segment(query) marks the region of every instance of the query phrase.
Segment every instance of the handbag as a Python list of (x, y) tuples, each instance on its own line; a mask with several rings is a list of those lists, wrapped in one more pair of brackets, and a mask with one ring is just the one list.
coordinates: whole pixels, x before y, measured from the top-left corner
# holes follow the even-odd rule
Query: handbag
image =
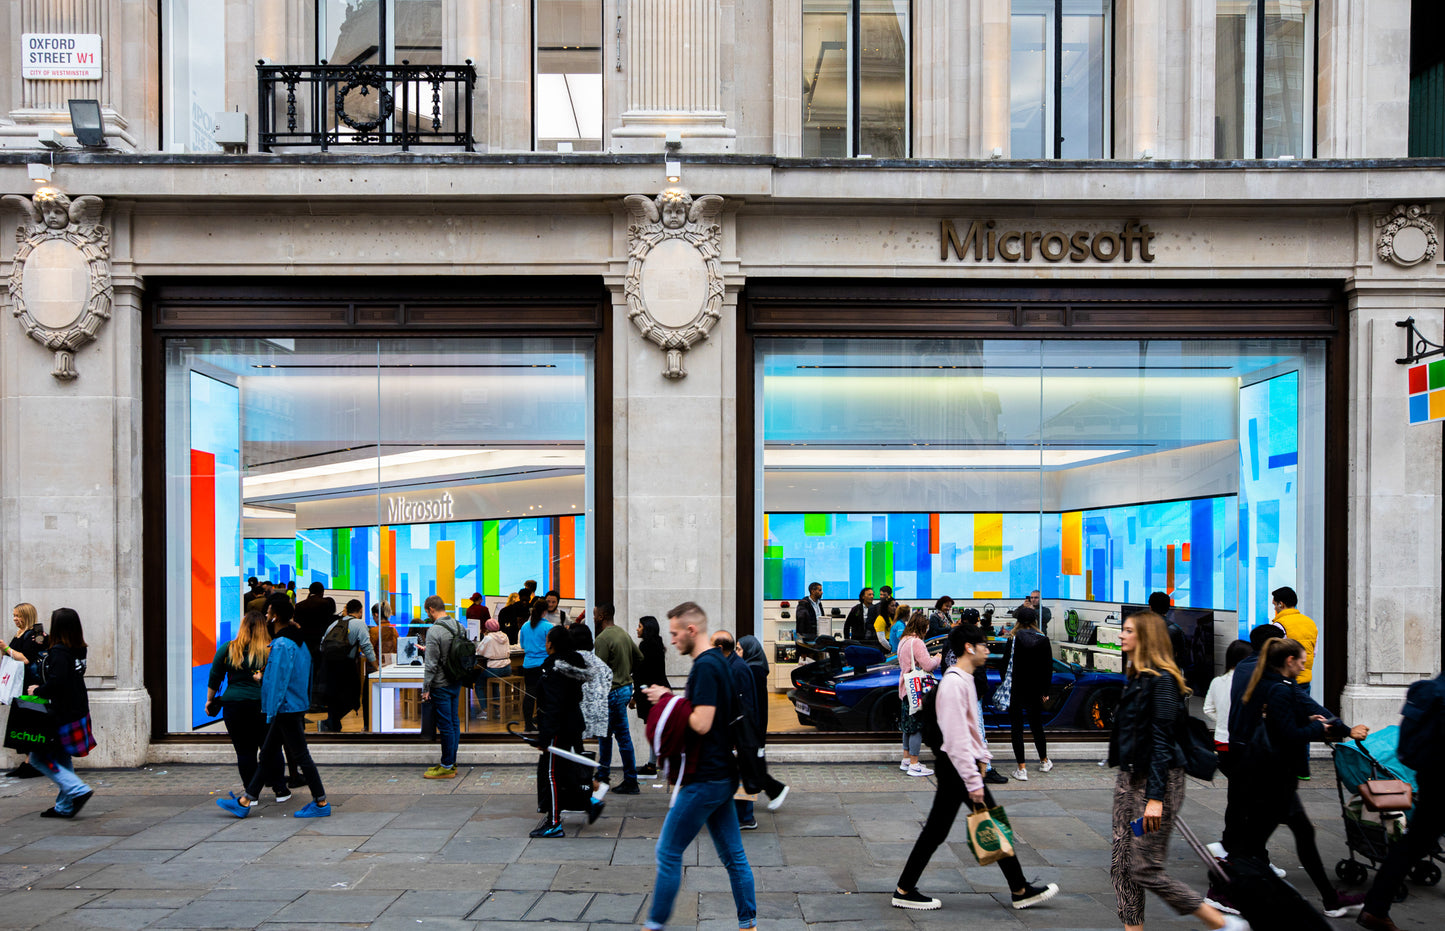
[(995, 691), (991, 700), (995, 709), (1002, 712), (1009, 710), (1011, 702), (1012, 675), (1014, 660), (1014, 654), (1011, 649), (1007, 667), (1000, 685)]
[(61, 749), (73, 757), (85, 757), (97, 744), (92, 731), (90, 714), (86, 714), (81, 719), (62, 726), (58, 730), (58, 738)]
[(23, 692), (25, 668), (24, 664), (7, 654), (0, 661), (0, 704), (10, 704)]
[(1189, 776), (1206, 781), (1212, 781), (1217, 770), (1219, 761), (1213, 742), (1213, 732), (1204, 721), (1188, 714), (1187, 710), (1181, 714), (1177, 738), (1185, 760), (1184, 769)]
[[(917, 714), (923, 704), (924, 697), (934, 686), (933, 675), (915, 666), (903, 675), (904, 695), (908, 705), (908, 711), (910, 715)], [(912, 651), (912, 641), (908, 647)], [(910, 655), (910, 659), (916, 660)]]
[(966, 822), (969, 847), (980, 865), (988, 865), (1015, 855), (1012, 829), (1004, 810), (1000, 805), (992, 808), (980, 808), (970, 813)]
[(1357, 791), (1369, 811), (1377, 813), (1410, 810), (1413, 806), (1413, 790), (1409, 783), (1396, 779), (1379, 779), (1367, 781), (1359, 786)]
[(1268, 706), (1265, 705), (1254, 731), (1245, 747), (1245, 758), (1251, 766), (1267, 767), (1273, 762), (1274, 754), (1272, 741), (1268, 734), (1267, 719)]
[(19, 696), (11, 705), (2, 746), (25, 753), (44, 750), (53, 745), (56, 739), (55, 728), (47, 699), (30, 696)]

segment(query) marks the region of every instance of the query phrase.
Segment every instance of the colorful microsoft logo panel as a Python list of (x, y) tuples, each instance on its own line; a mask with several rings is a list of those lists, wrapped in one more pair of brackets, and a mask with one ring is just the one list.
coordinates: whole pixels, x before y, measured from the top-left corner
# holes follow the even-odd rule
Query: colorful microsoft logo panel
[(1045, 598), (1120, 602), (1143, 601), (1153, 589), (1169, 592), (1177, 605), (1205, 608), (1234, 606), (1237, 502), (1233, 495), (1060, 513), (998, 513), (766, 514), (764, 520), (764, 598), (769, 601), (802, 597), (809, 582), (821, 582), (826, 600), (851, 602), (862, 587), (891, 586), (899, 598), (932, 601), (945, 594), (961, 599), (1018, 600), (1037, 587)]
[(1408, 401), (1409, 423), (1416, 424), (1445, 420), (1445, 358), (1411, 367), (1408, 371)]

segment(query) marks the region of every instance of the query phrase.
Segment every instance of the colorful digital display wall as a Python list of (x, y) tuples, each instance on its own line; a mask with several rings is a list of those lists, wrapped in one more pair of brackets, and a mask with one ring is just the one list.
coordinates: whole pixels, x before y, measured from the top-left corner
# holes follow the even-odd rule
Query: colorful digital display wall
[(1240, 467), (1239, 534), (1240, 596), (1238, 600), (1238, 624), (1242, 635), (1271, 616), (1271, 592), (1282, 585), (1298, 586), (1297, 533), (1299, 452), (1299, 376), (1296, 371), (1240, 388)]
[(241, 588), (240, 557), (241, 497), (240, 473), (240, 389), (196, 372), (190, 372), (189, 529), (191, 573), (190, 596), (191, 714), (193, 727), (210, 722), (204, 710), (207, 680), (217, 644), (232, 638), (237, 620)]
[(932, 601), (945, 594), (958, 599), (1020, 600), (1036, 587), (1044, 598), (1112, 602), (1142, 601), (1154, 590), (1167, 591), (1178, 606), (1232, 609), (1235, 601), (1236, 501), (1234, 495), (1057, 513), (961, 513), (767, 514), (764, 518), (764, 599), (799, 599), (813, 580), (823, 584), (825, 598), (852, 601), (861, 588), (891, 585), (898, 598)]
[(244, 540), (245, 577), (253, 576), (280, 582), (296, 580), (298, 591), (317, 581), (331, 588), (381, 592), (393, 604), (400, 625), (408, 618), (419, 618), (425, 597), (436, 594), (449, 604), (465, 603), (474, 590), (488, 597), (504, 597), (530, 578), (539, 582), (539, 591), (557, 590), (563, 598), (583, 597), (586, 590), (585, 517), (577, 514), (552, 517), (304, 530), (293, 538), (261, 538)]

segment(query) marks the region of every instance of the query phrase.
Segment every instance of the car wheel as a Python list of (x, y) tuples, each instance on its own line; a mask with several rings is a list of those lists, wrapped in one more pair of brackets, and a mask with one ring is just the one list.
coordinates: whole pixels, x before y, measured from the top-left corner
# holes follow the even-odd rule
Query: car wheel
[(1080, 715), (1080, 726), (1097, 730), (1108, 730), (1113, 728), (1115, 715), (1122, 691), (1115, 689), (1099, 689), (1090, 695)]
[(899, 732), (901, 727), (901, 702), (896, 696), (885, 693), (876, 698), (870, 708), (868, 718), (870, 731), (881, 732)]

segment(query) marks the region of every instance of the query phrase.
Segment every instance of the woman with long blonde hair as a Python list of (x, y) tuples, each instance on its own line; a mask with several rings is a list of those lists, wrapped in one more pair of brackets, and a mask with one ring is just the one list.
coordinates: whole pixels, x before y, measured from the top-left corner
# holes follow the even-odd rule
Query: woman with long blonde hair
[[(46, 637), (42, 626), (37, 622), (38, 614), (34, 604), (20, 603), (13, 607), (12, 616), (18, 633), (7, 645), (0, 640), (0, 654), (11, 656), (24, 666), (23, 689), (39, 683), (40, 658), (46, 647)], [(30, 764), (27, 757), (4, 775), (14, 778), (32, 778), (45, 775)]]
[[(279, 750), (269, 759), (258, 759), (267, 727), (261, 704), (260, 677), (269, 657), (271, 639), (265, 615), (259, 612), (247, 612), (234, 639), (220, 645), (213, 660), (208, 681), (206, 711), (208, 715), (222, 717), (236, 754), (238, 770), (244, 784), (248, 785), (260, 766), (271, 777), (277, 801), (286, 801), (290, 796)], [(224, 691), (217, 695), (223, 679), (226, 683)]]
[[(1150, 610), (1131, 615), (1124, 620), (1121, 638), (1127, 681), (1116, 712), (1114, 732), (1110, 739), (1109, 764), (1119, 768), (1113, 799), (1111, 877), (1116, 894), (1119, 917), (1128, 931), (1143, 929), (1145, 890), (1155, 893), (1179, 915), (1192, 914), (1210, 928), (1244, 931), (1249, 926), (1236, 917), (1223, 915), (1191, 887), (1168, 876), (1164, 870), (1173, 823), (1184, 802), (1185, 777), (1184, 756), (1175, 736), (1189, 691), (1174, 656), (1164, 619)], [(1141, 822), (1137, 837), (1132, 823)]]

